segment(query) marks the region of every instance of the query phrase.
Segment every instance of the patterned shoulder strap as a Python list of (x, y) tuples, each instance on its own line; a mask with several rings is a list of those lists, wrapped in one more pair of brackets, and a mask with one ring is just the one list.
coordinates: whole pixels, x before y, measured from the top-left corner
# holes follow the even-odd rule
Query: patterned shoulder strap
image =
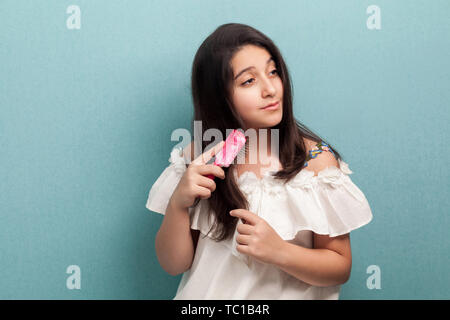
[(308, 165), (308, 161), (317, 157), (317, 155), (324, 151), (328, 151), (332, 153), (334, 157), (336, 157), (334, 153), (330, 147), (329, 146), (329, 145), (322, 141), (315, 145), (316, 148), (311, 150), (309, 150), (309, 152), (305, 160), (305, 163), (303, 167), (305, 167)]

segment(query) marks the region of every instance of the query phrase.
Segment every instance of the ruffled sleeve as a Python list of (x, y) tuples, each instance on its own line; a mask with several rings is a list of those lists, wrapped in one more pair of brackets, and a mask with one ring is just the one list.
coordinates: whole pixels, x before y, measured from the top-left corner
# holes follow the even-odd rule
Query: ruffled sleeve
[(168, 203), (186, 168), (186, 163), (182, 149), (174, 148), (171, 153), (169, 159), (170, 165), (165, 168), (153, 185), (150, 190), (146, 204), (146, 208), (150, 210), (161, 214), (165, 214)]
[[(190, 155), (183, 154), (183, 150), (174, 148), (171, 153), (169, 160), (170, 164), (164, 170), (154, 183), (150, 190), (146, 204), (146, 208), (150, 210), (164, 215), (170, 199), (181, 178), (186, 170), (188, 161), (186, 157)], [(188, 210), (190, 218), (190, 225), (191, 229), (200, 230), (204, 235), (209, 234), (211, 227), (215, 222), (215, 217), (207, 214), (210, 209), (209, 206), (208, 199), (201, 199), (195, 207), (190, 207)]]
[(295, 178), (286, 184), (288, 210), (286, 218), (292, 222), (288, 224), (279, 225), (279, 231), (284, 239), (292, 239), (300, 230), (310, 230), (318, 234), (334, 237), (348, 233), (369, 223), (373, 217), (368, 201), (362, 191), (354, 184), (349, 176), (352, 172), (344, 161), (339, 160), (339, 168), (332, 166), (320, 171), (316, 177), (313, 171), (303, 169)]

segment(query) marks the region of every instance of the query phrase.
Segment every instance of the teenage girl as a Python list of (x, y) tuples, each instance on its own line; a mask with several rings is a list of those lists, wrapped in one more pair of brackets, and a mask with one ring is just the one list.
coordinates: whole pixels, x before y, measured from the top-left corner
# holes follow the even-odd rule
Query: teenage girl
[[(338, 299), (340, 287), (350, 278), (352, 262), (349, 232), (370, 222), (372, 215), (368, 202), (361, 190), (348, 177), (352, 172), (336, 150), (294, 118), (290, 78), (283, 58), (279, 50), (267, 36), (250, 26), (232, 23), (220, 26), (202, 43), (195, 56), (192, 71), (192, 91), (194, 107), (194, 121), (202, 121), (202, 134), (210, 128), (219, 129), (225, 138), (227, 130), (239, 128), (256, 130), (258, 143), (245, 150), (246, 163), (220, 167), (208, 163), (222, 146), (222, 141), (204, 153), (204, 141), (198, 154), (193, 143), (182, 149), (173, 149), (169, 158), (170, 162), (151, 188), (146, 206), (150, 210), (164, 215), (155, 243), (157, 257), (162, 268), (172, 275), (183, 275), (174, 299)], [(271, 141), (273, 128), (279, 133), (276, 154)], [(256, 164), (247, 161), (252, 154), (267, 155), (266, 159), (257, 158)], [(265, 140), (258, 129), (266, 129)], [(207, 178), (208, 173), (214, 175), (214, 180)], [(193, 207), (196, 198), (202, 199)]]

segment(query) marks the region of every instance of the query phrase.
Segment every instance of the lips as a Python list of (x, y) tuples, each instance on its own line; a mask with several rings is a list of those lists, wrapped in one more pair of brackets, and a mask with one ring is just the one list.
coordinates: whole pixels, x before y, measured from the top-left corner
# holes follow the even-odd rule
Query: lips
[(266, 106), (260, 109), (264, 109), (276, 106), (278, 103), (279, 105), (279, 101), (275, 102)]

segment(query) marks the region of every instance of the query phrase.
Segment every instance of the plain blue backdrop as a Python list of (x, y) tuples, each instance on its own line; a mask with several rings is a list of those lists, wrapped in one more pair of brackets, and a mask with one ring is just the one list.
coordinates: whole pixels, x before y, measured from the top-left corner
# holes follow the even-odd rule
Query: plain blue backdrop
[[(169, 154), (176, 142), (170, 141), (171, 132), (177, 128), (191, 129), (192, 109), (190, 90), (190, 72), (194, 55), (202, 41), (222, 23), (236, 22), (251, 25), (269, 36), (281, 50), (290, 71), (293, 84), (295, 116), (326, 139), (342, 153), (354, 173), (351, 178), (365, 194), (375, 216), (370, 224), (351, 232), (353, 263), (351, 279), (342, 287), (340, 299), (449, 299), (449, 160), (450, 36), (450, 1), (343, 1), (174, 1), (85, 1), (33, 1), (1, 0), (0, 8), (0, 299), (172, 299), (181, 276), (171, 277), (158, 265), (153, 241), (163, 217), (144, 208), (149, 189), (168, 163)], [(66, 268), (75, 264), (81, 268), (81, 289), (68, 290)], [(370, 30), (366, 25), (369, 5), (377, 5), (381, 11), (381, 30)], [(66, 8), (77, 4), (81, 11), (81, 29), (68, 29)], [(369, 289), (366, 284), (370, 265), (380, 266), (381, 289)]]

